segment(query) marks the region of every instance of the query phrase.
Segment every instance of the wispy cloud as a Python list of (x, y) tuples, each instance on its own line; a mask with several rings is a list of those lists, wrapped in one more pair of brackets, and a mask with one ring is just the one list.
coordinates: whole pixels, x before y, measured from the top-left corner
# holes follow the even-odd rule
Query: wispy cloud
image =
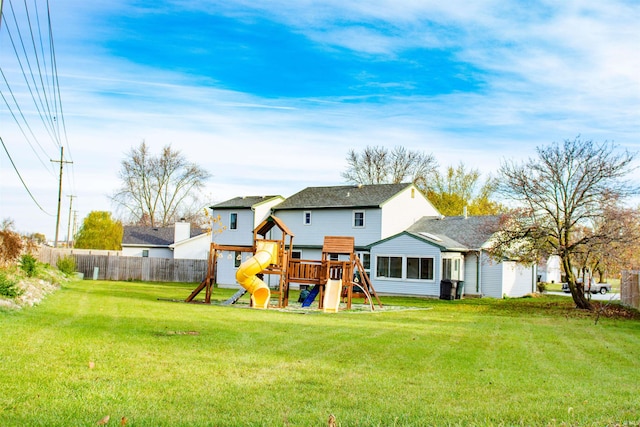
[[(290, 194), (308, 185), (339, 184), (347, 151), (371, 145), (401, 146), (433, 153), (443, 166), (462, 162), (491, 174), (503, 159), (529, 157), (536, 146), (582, 134), (585, 138), (614, 140), (627, 148), (638, 144), (640, 133), (640, 61), (639, 6), (627, 1), (541, 2), (522, 4), (499, 1), (309, 1), (167, 1), (133, 4), (123, 0), (97, 3), (63, 0), (53, 9), (61, 84), (68, 125), (79, 197), (74, 203), (83, 216), (91, 210), (112, 208), (105, 196), (117, 186), (117, 170), (125, 152), (144, 139), (155, 149), (170, 143), (214, 174), (206, 193), (216, 200), (247, 194)], [(24, 168), (33, 159), (20, 151), (16, 130), (1, 129)], [(9, 189), (20, 191), (2, 162), (3, 202)], [(51, 224), (35, 217), (20, 227), (49, 230)], [(1, 216), (19, 216), (3, 206)], [(34, 169), (30, 182), (40, 179)]]

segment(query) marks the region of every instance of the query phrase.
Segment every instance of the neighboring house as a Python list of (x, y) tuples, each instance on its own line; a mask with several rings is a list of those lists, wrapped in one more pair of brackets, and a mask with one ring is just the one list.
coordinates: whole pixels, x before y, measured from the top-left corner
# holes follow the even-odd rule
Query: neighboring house
[[(252, 246), (254, 228), (271, 214), (283, 221), (293, 234), (293, 258), (320, 260), (324, 236), (354, 236), (357, 253), (369, 275), (376, 290), (380, 293), (432, 296), (440, 296), (440, 280), (446, 279), (463, 281), (465, 293), (501, 298), (505, 295), (515, 297), (524, 295), (535, 290), (535, 267), (526, 266), (510, 261), (496, 262), (488, 256), (485, 247), (491, 236), (491, 221), (497, 221), (497, 217), (443, 217), (412, 183), (352, 186), (309, 187), (284, 200), (281, 196), (251, 197), (240, 197), (212, 206), (214, 217), (219, 215), (227, 229), (212, 238), (219, 245)], [(251, 256), (251, 252), (219, 250), (217, 266), (217, 283), (222, 286), (236, 286), (235, 273), (241, 262)], [(267, 238), (280, 239), (274, 235)]]
[(538, 277), (541, 282), (550, 283), (562, 283), (561, 276), (562, 272), (560, 258), (558, 255), (551, 255), (544, 261), (538, 266)]
[(440, 280), (447, 279), (463, 282), (464, 286), (464, 293), (500, 298), (504, 296), (520, 297), (536, 290), (536, 267), (507, 260), (498, 262), (490, 258), (485, 250), (492, 235), (494, 227), (498, 220), (497, 216), (447, 217), (425, 217), (404, 231), (389, 238), (376, 242), (370, 246), (372, 265), (371, 279), (376, 290), (383, 293), (438, 296), (440, 292)]
[(191, 223), (180, 221), (173, 226), (165, 227), (131, 226), (124, 226), (124, 231), (122, 243), (122, 256), (168, 258), (207, 259), (210, 245), (210, 239), (204, 231), (199, 229), (191, 230)]

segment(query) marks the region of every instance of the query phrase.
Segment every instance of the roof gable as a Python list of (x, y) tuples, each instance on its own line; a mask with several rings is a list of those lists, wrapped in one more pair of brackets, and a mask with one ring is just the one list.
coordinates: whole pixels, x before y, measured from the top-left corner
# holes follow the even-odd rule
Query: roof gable
[(284, 200), (283, 202), (275, 206), (273, 210), (296, 209), (344, 208), (380, 207), (387, 201), (403, 190), (413, 185), (410, 183), (394, 184), (354, 185), (322, 187), (308, 187)]
[(389, 241), (393, 240), (402, 236), (407, 236), (414, 239), (419, 240), (436, 247), (443, 251), (447, 250), (448, 248), (437, 242), (432, 239), (427, 238), (418, 234), (407, 232), (409, 231), (403, 231), (396, 234), (370, 244), (370, 245), (366, 246), (367, 249), (371, 249), (373, 247)]

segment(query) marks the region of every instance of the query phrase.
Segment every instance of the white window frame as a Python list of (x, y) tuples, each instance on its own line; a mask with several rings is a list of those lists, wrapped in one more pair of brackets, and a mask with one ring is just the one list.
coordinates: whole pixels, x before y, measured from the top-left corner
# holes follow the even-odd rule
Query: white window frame
[[(441, 279), (460, 280), (464, 280), (464, 260), (462, 256), (458, 254), (443, 254), (441, 262)], [(445, 263), (450, 261), (451, 265), (451, 277), (445, 277)]]
[(307, 225), (308, 226), (312, 224), (312, 212), (310, 211), (304, 211), (303, 214), (303, 225)]
[[(233, 230), (234, 231), (238, 229), (238, 221), (239, 223), (238, 217), (238, 213), (236, 212), (230, 212), (229, 215), (229, 230)], [(233, 227), (234, 223), (232, 220), (233, 216), (235, 216), (235, 227)]]
[[(371, 274), (375, 273), (375, 279), (379, 280), (400, 281), (423, 283), (435, 283), (438, 270), (437, 272), (437, 267), (436, 263), (437, 257), (432, 256), (416, 255), (381, 254), (376, 254), (375, 257), (371, 257), (371, 261), (375, 261), (375, 265), (371, 265)], [(408, 258), (428, 259), (432, 259), (432, 279), (407, 278), (408, 264)], [(378, 273), (379, 258), (401, 258), (401, 277), (397, 277), (379, 276)]]
[[(433, 283), (435, 280), (437, 268), (436, 267), (436, 258), (432, 256), (416, 255), (406, 255), (404, 258), (404, 278), (408, 281), (422, 282), (426, 282)], [(408, 266), (409, 258), (412, 258), (420, 260), (425, 259), (431, 259), (431, 278), (424, 279), (420, 278), (408, 278)]]
[[(354, 210), (352, 213), (352, 227), (355, 228), (365, 228), (366, 224), (366, 214), (364, 210)], [(356, 222), (356, 215), (358, 214), (362, 214), (362, 225), (357, 225)]]
[[(375, 258), (375, 278), (381, 280), (404, 280), (405, 272), (405, 263), (403, 255), (393, 254), (378, 254)], [(400, 277), (382, 276), (378, 275), (378, 270), (379, 262), (380, 258), (400, 258), (401, 262), (401, 268)]]

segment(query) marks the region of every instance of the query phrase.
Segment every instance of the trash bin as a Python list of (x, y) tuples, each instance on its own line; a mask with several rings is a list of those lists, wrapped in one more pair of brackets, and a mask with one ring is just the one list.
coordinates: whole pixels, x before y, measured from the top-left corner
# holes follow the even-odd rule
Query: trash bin
[(459, 281), (457, 282), (456, 293), (456, 299), (461, 299), (463, 294), (464, 284), (464, 282), (463, 281)]
[(449, 279), (442, 279), (440, 285), (440, 299), (451, 300), (455, 299), (456, 291), (455, 283)]

